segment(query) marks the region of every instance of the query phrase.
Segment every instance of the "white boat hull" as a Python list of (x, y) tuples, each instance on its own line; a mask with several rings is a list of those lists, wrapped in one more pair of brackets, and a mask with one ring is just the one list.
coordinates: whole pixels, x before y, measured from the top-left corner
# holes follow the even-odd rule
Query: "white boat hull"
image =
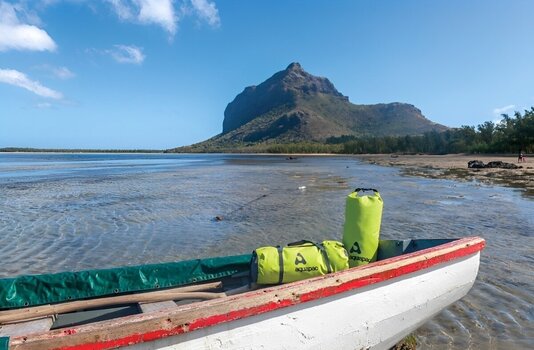
[(468, 237), (408, 253), (397, 255), (363, 266), (301, 281), (268, 287), (206, 301), (103, 321), (14, 337), (9, 341), (10, 350), (62, 350), (115, 349), (123, 346), (132, 349), (200, 349), (205, 350), (236, 349), (388, 349), (442, 310), (468, 293), (478, 274), (480, 252), (486, 243), (480, 237)]
[(200, 329), (192, 332), (160, 339), (150, 342), (133, 345), (128, 349), (164, 349), (168, 350), (217, 349), (389, 349), (446, 307), (465, 296), (472, 286), (478, 273), (480, 252), (474, 254), (388, 280), (331, 296), (253, 316)]

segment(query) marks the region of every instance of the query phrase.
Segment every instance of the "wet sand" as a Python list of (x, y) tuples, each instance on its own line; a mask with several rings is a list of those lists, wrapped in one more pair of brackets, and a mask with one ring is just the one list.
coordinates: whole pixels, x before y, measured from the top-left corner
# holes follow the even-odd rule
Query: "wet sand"
[[(525, 190), (524, 194), (528, 196), (534, 196), (534, 158), (527, 158), (527, 162), (517, 163), (517, 157), (511, 156), (473, 155), (460, 154), (438, 155), (407, 155), (385, 154), (365, 154), (357, 157), (372, 164), (387, 166), (401, 167), (405, 175), (419, 176), (429, 178), (439, 178), (469, 181), (475, 180), (488, 184), (494, 184), (517, 188)], [(524, 167), (520, 169), (500, 169), (496, 168), (470, 169), (466, 166), (470, 160), (477, 160), (487, 163), (491, 161), (501, 161), (518, 165)]]

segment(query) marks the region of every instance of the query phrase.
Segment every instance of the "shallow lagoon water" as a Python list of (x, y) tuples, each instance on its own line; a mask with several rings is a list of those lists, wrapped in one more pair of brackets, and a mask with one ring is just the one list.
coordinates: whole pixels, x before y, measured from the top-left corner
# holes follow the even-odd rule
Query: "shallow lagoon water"
[[(487, 186), (474, 182), (460, 182), (402, 176), (398, 169), (365, 164), (351, 157), (301, 157), (295, 161), (281, 156), (126, 154), (0, 154), (0, 277), (16, 275), (153, 263), (211, 256), (246, 253), (261, 245), (282, 244), (306, 238), (316, 240), (341, 238), (345, 196), (355, 187), (377, 187), (385, 201), (381, 236), (385, 238), (451, 238), (477, 235), (486, 238), (487, 246), (483, 253), (478, 279), (468, 296), (447, 309), (416, 332), (420, 349), (499, 349), (534, 348), (534, 202), (513, 189)], [(214, 216), (223, 216), (222, 222), (215, 221)]]

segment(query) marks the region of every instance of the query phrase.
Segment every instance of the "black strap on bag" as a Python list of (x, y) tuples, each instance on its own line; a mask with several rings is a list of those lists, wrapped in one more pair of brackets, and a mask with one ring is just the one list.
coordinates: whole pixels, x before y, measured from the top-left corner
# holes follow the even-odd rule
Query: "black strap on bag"
[(332, 267), (330, 261), (330, 260), (323, 244), (320, 245), (320, 250), (324, 260), (327, 266), (327, 272), (328, 274), (332, 273)]
[(376, 193), (377, 193), (379, 192), (375, 189), (371, 188), (357, 188), (353, 191), (355, 192), (366, 191), (372, 191)]
[(248, 282), (249, 288), (252, 288), (252, 283), (254, 283), (257, 281), (258, 271), (258, 267), (257, 254), (255, 249), (251, 254), (251, 258), (249, 272), (249, 284)]
[(284, 270), (283, 257), (283, 249), (281, 246), (277, 246), (277, 248), (279, 256), (279, 279), (278, 283), (281, 284), (283, 281)]

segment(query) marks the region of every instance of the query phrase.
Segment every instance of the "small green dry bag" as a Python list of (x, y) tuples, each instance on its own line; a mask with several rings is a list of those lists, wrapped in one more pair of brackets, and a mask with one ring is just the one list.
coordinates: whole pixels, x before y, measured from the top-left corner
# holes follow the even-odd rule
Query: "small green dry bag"
[[(348, 195), (346, 202), (345, 219), (343, 237), (343, 243), (349, 254), (349, 266), (353, 267), (367, 264), (370, 262), (376, 261), (378, 248), (383, 204), (382, 198), (376, 189), (367, 189), (359, 188)], [(359, 191), (373, 191), (374, 195), (367, 195), (359, 196)]]
[(324, 275), (328, 273), (340, 271), (348, 268), (348, 254), (341, 242), (333, 241), (323, 241), (320, 245), (310, 241), (303, 240), (298, 242), (292, 243), (283, 248), (270, 246), (257, 248), (253, 253), (251, 268), (252, 280), (260, 284), (275, 284), (292, 282), (308, 278)]

